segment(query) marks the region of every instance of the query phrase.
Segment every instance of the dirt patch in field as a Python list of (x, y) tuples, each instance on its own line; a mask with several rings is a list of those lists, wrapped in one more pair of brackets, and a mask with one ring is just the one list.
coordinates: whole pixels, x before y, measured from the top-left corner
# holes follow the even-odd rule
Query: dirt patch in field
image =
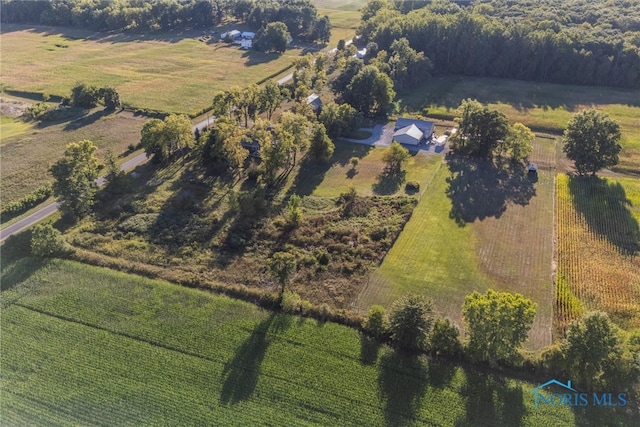
[(0, 97), (0, 115), (16, 118), (21, 116), (31, 105), (30, 103), (9, 99)]

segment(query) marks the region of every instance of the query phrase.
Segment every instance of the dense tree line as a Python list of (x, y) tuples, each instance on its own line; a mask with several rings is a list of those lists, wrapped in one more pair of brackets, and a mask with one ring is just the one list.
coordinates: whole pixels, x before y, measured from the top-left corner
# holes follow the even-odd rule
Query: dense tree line
[[(494, 9), (489, 13), (494, 2), (476, 2), (474, 8), (462, 8), (448, 1), (430, 2), (428, 6), (404, 14), (394, 7), (394, 2), (372, 0), (362, 10), (364, 20), (359, 30), (364, 42), (374, 42), (378, 50), (391, 51), (393, 43), (402, 38), (406, 38), (411, 48), (424, 54), (434, 65), (433, 73), (514, 78), (549, 82), (629, 87), (640, 88), (640, 38), (637, 32), (611, 28), (611, 24), (594, 27), (587, 21), (577, 26), (578, 17), (562, 21), (562, 15), (553, 21), (532, 19), (538, 11), (533, 5), (521, 8), (524, 17), (508, 19)], [(581, 9), (585, 11), (594, 3), (590, 2)], [(635, 28), (633, 23), (624, 28)], [(636, 4), (636, 0), (627, 1)]]
[(221, 22), (228, 10), (228, 2), (221, 0), (126, 0), (103, 1), (99, 0), (69, 0), (35, 1), (14, 0), (1, 2), (1, 20), (5, 23), (23, 23), (59, 26), (68, 26), (100, 31), (123, 30), (136, 30), (147, 31), (207, 27)]
[(206, 28), (217, 25), (227, 16), (246, 21), (257, 30), (273, 22), (283, 22), (292, 36), (314, 40), (329, 41), (331, 25), (327, 17), (319, 17), (315, 6), (308, 0), (261, 1), (243, 0), (117, 0), (110, 1), (98, 0), (2, 0), (0, 4), (0, 18), (3, 23), (17, 23), (75, 27), (98, 31), (129, 30), (148, 31), (195, 28)]

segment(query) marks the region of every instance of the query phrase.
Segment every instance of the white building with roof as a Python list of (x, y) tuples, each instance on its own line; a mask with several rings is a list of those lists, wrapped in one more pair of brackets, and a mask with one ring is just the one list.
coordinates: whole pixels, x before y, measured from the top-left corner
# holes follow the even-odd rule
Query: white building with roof
[(393, 140), (402, 144), (411, 145), (418, 145), (424, 137), (424, 134), (415, 124), (411, 124), (397, 130), (393, 135)]

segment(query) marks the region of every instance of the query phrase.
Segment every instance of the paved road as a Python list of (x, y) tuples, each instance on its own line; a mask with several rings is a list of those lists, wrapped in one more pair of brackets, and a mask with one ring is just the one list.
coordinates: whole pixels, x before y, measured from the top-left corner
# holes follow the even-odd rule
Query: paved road
[[(9, 237), (16, 234), (33, 225), (56, 212), (59, 206), (58, 202), (54, 202), (39, 209), (30, 215), (5, 228), (0, 231), (0, 242), (4, 242)], [(121, 166), (121, 170), (128, 171), (147, 161), (147, 157), (145, 153), (141, 153), (126, 161)], [(193, 126), (193, 130), (195, 131), (196, 127), (202, 128), (207, 124), (207, 120), (205, 120)], [(105, 177), (100, 177), (96, 181), (99, 187), (105, 183)]]

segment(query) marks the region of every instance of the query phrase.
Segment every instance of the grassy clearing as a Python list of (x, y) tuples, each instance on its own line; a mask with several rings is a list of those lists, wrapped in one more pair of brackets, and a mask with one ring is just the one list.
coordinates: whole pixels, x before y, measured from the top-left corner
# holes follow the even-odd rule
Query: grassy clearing
[[(336, 144), (336, 152), (334, 156), (337, 160), (323, 175), (322, 182), (313, 190), (312, 195), (322, 197), (335, 197), (353, 188), (360, 194), (364, 196), (377, 195), (396, 195), (405, 193), (404, 182), (413, 180), (425, 185), (428, 181), (434, 170), (442, 160), (442, 156), (422, 152), (411, 156), (406, 166), (406, 173), (404, 181), (388, 178), (384, 174), (384, 165), (382, 157), (386, 149), (341, 141)], [(351, 157), (359, 157), (358, 166), (354, 169), (349, 161)]]
[(606, 112), (621, 124), (623, 150), (617, 170), (621, 171), (640, 172), (640, 102), (640, 91), (623, 89), (562, 85), (501, 79), (454, 77), (435, 78), (410, 92), (400, 94), (401, 104), (406, 110), (413, 111), (427, 108), (430, 115), (449, 117), (455, 116), (455, 110), (464, 98), (474, 98), (506, 114), (511, 121), (521, 122), (535, 130), (562, 133), (568, 122), (575, 113), (585, 108), (594, 108)]
[(52, 180), (48, 172), (49, 167), (62, 156), (67, 144), (89, 138), (98, 146), (97, 156), (101, 159), (109, 149), (116, 155), (125, 151), (130, 144), (136, 145), (139, 141), (141, 130), (146, 118), (136, 117), (129, 113), (106, 114), (100, 109), (96, 109), (84, 116), (71, 121), (60, 123), (47, 122), (31, 127), (29, 132), (6, 138), (3, 135), (1, 165), (2, 173), (0, 180), (4, 202), (14, 201)]
[(608, 312), (617, 323), (624, 328), (640, 328), (640, 194), (640, 180), (590, 177), (581, 178), (558, 174), (557, 179), (557, 235), (558, 245), (557, 254), (556, 323), (561, 330), (573, 319), (590, 310), (602, 310)]
[(28, 132), (32, 128), (32, 124), (27, 123), (19, 119), (14, 118), (5, 116), (0, 116), (0, 146), (4, 146), (9, 138), (17, 136)]
[(482, 292), (488, 288), (521, 293), (539, 305), (528, 345), (532, 348), (540, 348), (551, 343), (551, 331), (553, 299), (551, 280), (554, 172), (555, 139), (538, 139), (532, 159), (551, 170), (542, 169), (534, 180), (520, 172), (507, 179), (503, 173), (494, 171), (487, 165), (477, 165), (452, 158), (447, 165), (442, 165), (424, 193), (410, 220), (378, 270), (372, 276), (357, 301), (358, 307), (365, 311), (372, 304), (389, 305), (407, 292), (422, 293), (433, 299), (436, 309), (461, 325), (461, 307), (465, 296), (475, 290)]
[(213, 40), (208, 44), (197, 40), (201, 32), (138, 34), (110, 34), (89, 32), (83, 30), (46, 27), (28, 27), (8, 24), (2, 27), (3, 84), (13, 89), (66, 95), (78, 81), (99, 86), (111, 85), (117, 89), (122, 101), (138, 107), (177, 112), (196, 112), (209, 105), (214, 93), (235, 85), (243, 87), (287, 66), (301, 52), (298, 48), (289, 50), (283, 55), (266, 54), (256, 51), (244, 51), (235, 46)]
[(3, 290), (2, 330), (3, 366), (0, 387), (2, 420), (11, 425), (81, 424), (86, 425), (249, 425), (266, 424), (289, 425), (507, 425), (564, 426), (588, 423), (631, 426), (631, 420), (613, 409), (571, 411), (568, 407), (533, 407), (532, 389), (536, 384), (400, 355), (362, 339), (356, 331), (340, 326), (266, 312), (246, 303), (168, 284), (66, 261), (35, 263), (33, 259), (23, 259), (15, 265), (23, 274), (3, 277)]
[[(366, 0), (313, 0), (312, 3), (319, 9), (343, 10), (352, 11), (356, 11), (360, 9), (366, 2)], [(322, 11), (318, 12), (322, 15)]]
[[(353, 38), (360, 23), (360, 13), (353, 9), (333, 9), (330, 7), (326, 8), (319, 8), (318, 12), (319, 16), (329, 16), (332, 27), (332, 34), (328, 46), (333, 47), (337, 46), (338, 42), (342, 39), (346, 41)], [(345, 6), (349, 6), (351, 4), (346, 2)]]

